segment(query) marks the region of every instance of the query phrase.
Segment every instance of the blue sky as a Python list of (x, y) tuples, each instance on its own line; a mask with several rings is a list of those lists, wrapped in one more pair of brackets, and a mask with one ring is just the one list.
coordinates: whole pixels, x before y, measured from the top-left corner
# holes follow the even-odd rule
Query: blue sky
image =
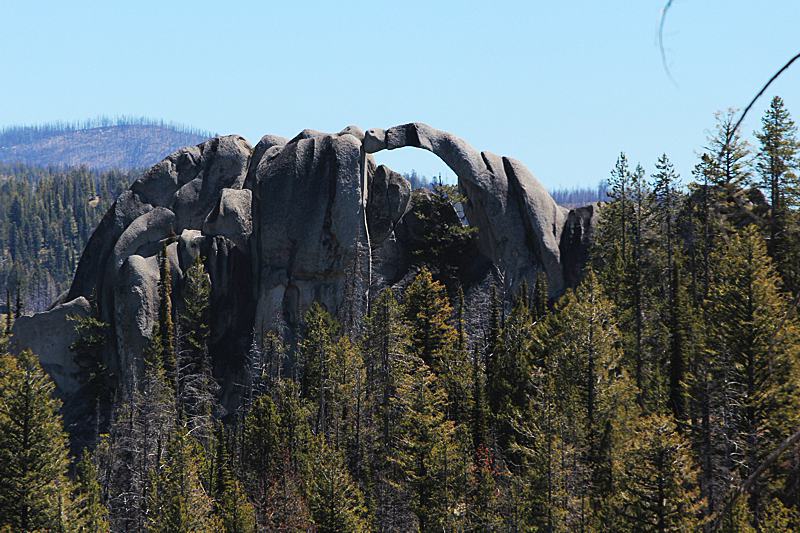
[[(346, 1), (222, 2), (214, 1), (63, 2), (30, 0), (4, 3), (0, 20), (0, 126), (79, 120), (100, 116), (135, 115), (178, 122), (223, 134), (239, 133), (255, 144), (264, 133), (291, 137), (306, 128), (334, 132), (353, 124), (365, 129), (419, 121), (462, 137), (476, 149), (517, 158), (548, 188), (594, 185), (607, 176), (621, 150), (652, 174), (657, 157), (666, 152), (686, 183), (718, 109), (744, 107), (773, 73), (800, 50), (800, 1), (675, 0), (667, 15), (664, 36), (667, 58), (677, 88), (665, 74), (656, 42), (658, 18), (666, 0), (528, 2)], [(743, 132), (750, 138), (773, 94), (781, 95), (795, 118), (800, 117), (800, 61), (774, 83), (746, 120)], [(376, 160), (399, 171), (453, 175), (433, 154), (409, 148), (376, 154)]]

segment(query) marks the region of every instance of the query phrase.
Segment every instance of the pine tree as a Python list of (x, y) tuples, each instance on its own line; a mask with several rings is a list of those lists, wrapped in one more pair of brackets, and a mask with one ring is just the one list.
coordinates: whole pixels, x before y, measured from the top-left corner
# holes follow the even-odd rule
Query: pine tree
[(676, 426), (669, 416), (653, 415), (636, 421), (625, 441), (624, 450), (621, 454), (620, 466), (616, 481), (619, 486), (614, 502), (615, 513), (618, 520), (613, 530), (639, 532), (700, 531), (699, 515), (702, 503), (696, 481), (696, 474), (688, 442), (677, 431)]
[(414, 354), (422, 359), (434, 372), (439, 373), (445, 363), (444, 359), (450, 354), (446, 352), (452, 348), (456, 340), (456, 332), (448, 323), (452, 309), (446, 297), (444, 287), (439, 283), (434, 281), (431, 274), (427, 269), (423, 269), (416, 277), (406, 291), (406, 300), (403, 310), (404, 319), (410, 330), (410, 348)]
[(316, 403), (316, 412), (315, 431), (327, 433), (329, 420), (332, 362), (332, 349), (340, 330), (339, 326), (326, 310), (325, 312), (318, 303), (314, 302), (306, 314), (304, 328), (304, 337), (300, 347), (302, 354), (302, 397)]
[(448, 511), (452, 502), (453, 484), (461, 477), (457, 469), (463, 465), (457, 460), (456, 451), (453, 441), (454, 424), (445, 418), (446, 396), (436, 376), (419, 357), (410, 354), (402, 361), (404, 368), (399, 373), (397, 385), (397, 396), (393, 399), (394, 407), (401, 415), (394, 425), (392, 438), (396, 439), (390, 453), (389, 462), (396, 467), (394, 481), (400, 483), (408, 494), (410, 506), (418, 520), (420, 532), (441, 531), (449, 521)]
[[(710, 342), (714, 353), (717, 382), (726, 387), (719, 389), (720, 415), (729, 421), (726, 439), (730, 444), (723, 453), (724, 459), (733, 461), (733, 470), (738, 471), (740, 479), (745, 479), (784, 438), (793, 432), (800, 421), (800, 397), (796, 393), (796, 385), (799, 375), (797, 326), (790, 317), (784, 325), (780, 335), (773, 339), (776, 325), (785, 317), (788, 304), (778, 292), (778, 276), (768, 257), (762, 239), (753, 225), (732, 236), (719, 265), (719, 278), (712, 287), (710, 319), (714, 325)], [(750, 508), (756, 520), (760, 520), (768, 484), (763, 477), (750, 495)], [(786, 474), (773, 469), (772, 476), (779, 479)]]
[(172, 284), (168, 254), (167, 241), (164, 240), (158, 257), (160, 277), (158, 285), (159, 304), (158, 317), (158, 328), (157, 332), (159, 344), (159, 354), (164, 369), (165, 375), (174, 388), (177, 369), (176, 364), (175, 341), (174, 325), (172, 315)]
[[(613, 315), (613, 309), (594, 273), (590, 270), (579, 288), (560, 301), (557, 310), (551, 316), (548, 332), (552, 349), (545, 368), (555, 376), (551, 389), (554, 395), (553, 422), (551, 427), (563, 428), (558, 435), (562, 454), (577, 454), (572, 460), (577, 462), (566, 475), (572, 478), (564, 480), (565, 504), (562, 508), (567, 520), (576, 520), (581, 523), (608, 519), (608, 503), (613, 495), (613, 465), (620, 448), (616, 445), (627, 430), (631, 417), (635, 412), (631, 407), (636, 390), (622, 365), (622, 354), (619, 349), (619, 335)], [(585, 497), (591, 505), (591, 512), (578, 518)]]
[(6, 290), (6, 305), (5, 328), (5, 335), (10, 337), (13, 321), (12, 313), (11, 296), (11, 292), (8, 287)]
[(800, 183), (794, 172), (798, 166), (798, 152), (800, 145), (795, 137), (797, 129), (780, 97), (775, 96), (762, 119), (763, 129), (755, 134), (761, 145), (756, 157), (756, 168), (761, 179), (759, 185), (769, 198), (771, 209), (768, 224), (769, 230), (768, 253), (775, 261), (782, 278), (792, 292), (795, 292), (798, 283), (797, 274), (789, 258), (797, 253), (798, 243), (796, 233), (792, 232), (792, 227), (796, 225), (794, 210), (800, 201)]
[(368, 396), (372, 397), (375, 405), (374, 411), (379, 421), (382, 445), (385, 449), (389, 444), (390, 425), (392, 418), (390, 399), (395, 395), (395, 386), (396, 370), (407, 349), (407, 337), (401, 321), (401, 311), (391, 289), (384, 289), (379, 295), (365, 322), (363, 345), (364, 358), (368, 391)]
[(520, 412), (526, 405), (531, 392), (530, 385), (533, 358), (532, 347), (532, 335), (533, 322), (525, 298), (518, 297), (501, 333), (492, 355), (493, 359), (492, 371), (487, 382), (487, 397), (498, 433), (497, 441), (503, 451), (508, 451), (515, 436), (514, 423)]
[(166, 445), (162, 463), (151, 473), (148, 507), (147, 530), (153, 533), (201, 533), (218, 531), (220, 526), (218, 517), (213, 514), (213, 505), (212, 500), (201, 482), (201, 465), (202, 449), (197, 442), (184, 431), (180, 429), (172, 435)]
[(61, 403), (52, 397), (54, 386), (42, 370), (35, 355), (26, 350), (17, 358), (8, 355), (0, 357), (0, 527), (8, 526), (14, 531), (24, 532), (42, 530), (57, 530), (62, 521), (61, 517), (67, 483), (65, 476), (67, 465), (67, 442), (58, 413)]
[(209, 454), (212, 429), (212, 415), (216, 402), (215, 397), (220, 388), (213, 376), (211, 361), (208, 348), (208, 339), (210, 335), (210, 282), (199, 254), (186, 273), (184, 296), (185, 311), (179, 316), (179, 325), (180, 335), (176, 343), (178, 365), (176, 371), (177, 387), (180, 415), (185, 418), (186, 427), (201, 443)]
[(325, 443), (324, 439), (318, 436), (311, 445), (311, 460), (314, 466), (307, 482), (308, 504), (317, 533), (359, 533), (368, 531), (365, 508), (360, 490), (351, 480), (342, 455)]
[(73, 354), (72, 359), (79, 367), (78, 380), (87, 386), (91, 394), (99, 399), (104, 406), (110, 401), (111, 390), (110, 375), (108, 368), (103, 359), (103, 349), (107, 341), (107, 332), (109, 325), (90, 315), (84, 317), (74, 316), (68, 317), (74, 324), (74, 328), (78, 338), (68, 347)]
[(76, 464), (75, 475), (75, 483), (73, 495), (76, 517), (73, 530), (80, 533), (104, 533), (110, 530), (107, 519), (108, 511), (102, 502), (102, 490), (97, 477), (97, 472), (88, 450), (84, 448), (80, 461)]
[(220, 426), (217, 435), (217, 445), (214, 463), (213, 502), (213, 513), (221, 523), (222, 529), (226, 533), (253, 533), (255, 526), (254, 510), (247, 501), (239, 483), (233, 475), (226, 444), (224, 432)]

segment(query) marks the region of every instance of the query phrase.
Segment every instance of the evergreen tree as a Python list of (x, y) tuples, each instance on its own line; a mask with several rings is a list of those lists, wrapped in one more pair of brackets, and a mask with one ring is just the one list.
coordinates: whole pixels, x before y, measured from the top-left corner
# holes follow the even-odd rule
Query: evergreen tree
[(102, 490), (97, 477), (97, 472), (88, 450), (84, 448), (80, 461), (76, 464), (75, 475), (75, 483), (73, 495), (76, 517), (74, 525), (74, 531), (82, 533), (104, 533), (110, 530), (107, 519), (108, 511), (101, 501), (102, 495)]
[(172, 285), (169, 260), (168, 255), (167, 240), (163, 240), (161, 251), (158, 256), (160, 277), (158, 287), (159, 304), (157, 329), (159, 354), (167, 378), (174, 388), (176, 377), (176, 362), (174, 326), (172, 314)]
[(73, 352), (72, 360), (79, 366), (78, 380), (87, 386), (92, 395), (97, 398), (105, 405), (110, 401), (111, 389), (110, 374), (108, 368), (103, 359), (103, 349), (107, 341), (108, 324), (90, 315), (84, 317), (76, 316), (67, 317), (73, 322), (77, 338), (68, 348)]
[(439, 373), (443, 368), (448, 352), (456, 342), (456, 332), (448, 323), (452, 310), (446, 297), (444, 287), (433, 279), (432, 275), (427, 269), (423, 269), (416, 277), (406, 291), (406, 300), (403, 310), (404, 319), (410, 330), (410, 348), (415, 355), (419, 357), (435, 372)]
[(240, 485), (233, 475), (224, 435), (221, 426), (217, 434), (217, 445), (214, 463), (213, 510), (215, 516), (221, 522), (222, 530), (226, 533), (253, 533), (255, 529), (255, 519), (253, 509), (247, 501)]
[(533, 357), (532, 350), (532, 318), (525, 298), (518, 297), (501, 333), (492, 355), (493, 360), (492, 371), (487, 382), (487, 397), (498, 433), (497, 440), (502, 450), (507, 452), (515, 436), (514, 424), (521, 410), (525, 408), (531, 391), (530, 384)]
[(312, 444), (311, 460), (314, 465), (307, 482), (308, 504), (317, 533), (360, 533), (369, 530), (366, 518), (366, 510), (360, 490), (351, 480), (342, 455), (325, 443), (324, 439), (317, 437)]
[(419, 523), (419, 530), (423, 532), (440, 531), (450, 522), (448, 512), (452, 502), (453, 486), (461, 477), (457, 469), (462, 466), (456, 455), (456, 448), (453, 443), (454, 424), (445, 418), (446, 396), (436, 376), (419, 357), (410, 355), (402, 361), (405, 367), (399, 374), (395, 407), (401, 415), (393, 427), (394, 446), (390, 451), (389, 461), (396, 467), (395, 480), (400, 482), (407, 492), (409, 503)]
[(318, 432), (323, 432), (327, 434), (329, 421), (332, 363), (332, 350), (339, 332), (340, 328), (333, 318), (315, 301), (306, 314), (304, 328), (304, 337), (300, 347), (303, 359), (302, 372), (302, 397), (316, 403), (316, 419), (314, 428)]
[[(788, 306), (778, 291), (778, 276), (768, 257), (762, 240), (754, 226), (751, 226), (732, 236), (719, 265), (719, 277), (711, 291), (710, 321), (714, 325), (710, 342), (715, 360), (714, 367), (717, 374), (719, 417), (727, 422), (725, 438), (729, 444), (721, 451), (730, 477), (738, 472), (739, 479), (745, 479), (785, 437), (793, 432), (800, 421), (800, 399), (795, 390), (799, 376), (797, 327), (792, 318), (788, 318), (779, 336), (773, 338), (776, 325), (785, 317)], [(750, 494), (750, 508), (756, 521), (761, 519), (764, 499), (769, 493), (766, 480), (762, 478)], [(779, 469), (771, 471), (771, 477), (780, 479), (787, 474)]]
[(768, 223), (769, 234), (768, 253), (775, 261), (782, 278), (792, 292), (796, 291), (798, 281), (796, 270), (792, 267), (791, 256), (798, 252), (798, 237), (791, 230), (798, 223), (794, 218), (794, 211), (800, 201), (800, 184), (794, 172), (798, 165), (798, 152), (800, 145), (795, 136), (797, 129), (780, 97), (775, 96), (762, 119), (763, 130), (754, 133), (761, 145), (756, 157), (756, 169), (760, 177), (759, 185), (766, 194), (771, 205), (771, 211)]
[(148, 507), (147, 530), (154, 533), (201, 533), (218, 531), (220, 527), (219, 518), (213, 514), (213, 503), (207, 491), (201, 483), (202, 471), (201, 464), (202, 448), (183, 430), (175, 432), (166, 444), (163, 461), (151, 474)]
[(41, 530), (57, 530), (63, 526), (62, 513), (65, 505), (67, 456), (67, 441), (58, 412), (61, 403), (52, 397), (54, 386), (42, 370), (35, 355), (26, 350), (17, 358), (8, 355), (0, 357), (0, 527), (9, 526), (12, 531), (27, 532)]
[[(613, 316), (613, 310), (592, 270), (575, 292), (565, 297), (551, 316), (549, 333), (552, 350), (545, 367), (555, 376), (551, 391), (555, 394), (553, 416), (557, 418), (550, 427), (560, 428), (558, 438), (562, 460), (566, 460), (564, 454), (572, 455), (572, 461), (578, 461), (567, 474), (570, 478), (564, 480), (565, 499), (562, 505), (565, 520), (586, 525), (592, 522), (610, 519), (608, 503), (614, 495), (613, 466), (619, 452), (620, 435), (625, 435), (634, 412), (631, 408), (636, 389), (629, 379), (622, 365), (622, 355), (619, 350), (619, 335)], [(580, 512), (585, 498), (591, 505), (589, 513)]]
[(688, 441), (680, 436), (674, 423), (668, 416), (653, 415), (641, 419), (633, 425), (632, 432), (625, 440), (625, 449), (621, 454), (621, 464), (616, 481), (619, 485), (614, 504), (617, 518), (614, 531), (648, 532), (689, 531), (699, 531), (701, 524), (699, 520), (701, 501)]

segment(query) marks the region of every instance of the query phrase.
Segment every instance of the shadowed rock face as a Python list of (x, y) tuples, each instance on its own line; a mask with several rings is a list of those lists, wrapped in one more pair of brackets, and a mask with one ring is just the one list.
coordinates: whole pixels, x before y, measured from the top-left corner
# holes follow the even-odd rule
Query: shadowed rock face
[[(95, 298), (100, 318), (113, 326), (106, 360), (114, 374), (124, 379), (139, 365), (157, 314), (158, 251), (167, 240), (176, 312), (181, 313), (185, 272), (197, 255), (202, 256), (211, 281), (212, 318), (210, 347), (216, 375), (228, 384), (237, 381), (253, 336), (257, 342), (267, 331), (278, 331), (290, 345), (295, 341), (304, 314), (315, 300), (347, 327), (356, 328), (370, 301), (383, 287), (404, 285), (414, 274), (410, 251), (417, 241), (409, 182), (385, 167), (376, 167), (370, 153), (409, 146), (431, 150), (453, 169), (468, 200), (465, 211), (469, 224), (478, 228), (478, 247), (464, 277), (467, 298), (481, 304), (472, 307), (476, 324), (492, 283), (501, 278), (511, 290), (524, 278), (532, 282), (540, 268), (546, 270), (551, 296), (558, 296), (581, 275), (583, 252), (593, 216), (560, 208), (523, 165), (512, 159), (475, 151), (459, 137), (416, 123), (383, 130), (350, 127), (335, 135), (306, 130), (291, 140), (267, 135), (253, 148), (242, 136), (221, 137), (179, 151), (153, 167), (113, 204), (89, 241), (68, 294), (45, 313), (17, 322), (13, 333), (19, 350), (29, 347), (56, 366), (62, 360), (58, 385), (65, 394), (74, 391), (65, 343), (72, 331), (65, 318), (74, 309), (89, 309), (83, 302)], [(35, 332), (45, 326), (64, 337), (60, 342), (38, 342)], [(224, 387), (228, 405), (236, 405), (234, 386)], [(415, 193), (418, 202), (431, 201)], [(561, 236), (567, 223), (569, 234)]]

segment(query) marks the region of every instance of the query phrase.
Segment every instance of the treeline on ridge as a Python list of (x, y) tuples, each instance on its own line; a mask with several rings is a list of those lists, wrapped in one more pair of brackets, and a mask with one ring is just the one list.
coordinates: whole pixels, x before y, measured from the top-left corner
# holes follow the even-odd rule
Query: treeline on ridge
[[(0, 294), (2, 298), (0, 308), (4, 314), (7, 299), (13, 300), (15, 313), (40, 312), (50, 305), (58, 294), (69, 287), (81, 254), (91, 234), (115, 199), (141, 174), (141, 170), (123, 171), (119, 170), (99, 171), (84, 167), (65, 169), (54, 167), (32, 167), (21, 164), (8, 165), (0, 163)], [(18, 300), (23, 308), (15, 309)]]

